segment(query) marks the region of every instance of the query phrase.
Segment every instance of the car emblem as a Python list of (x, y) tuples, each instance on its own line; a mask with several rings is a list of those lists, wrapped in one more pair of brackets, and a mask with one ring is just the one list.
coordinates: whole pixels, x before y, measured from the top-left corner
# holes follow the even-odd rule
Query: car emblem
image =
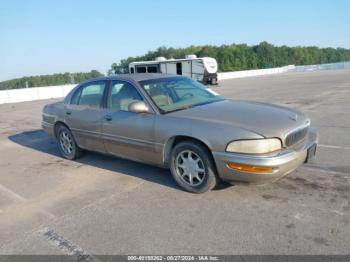
[(297, 121), (298, 117), (296, 114), (293, 116), (289, 116), (290, 119), (294, 121)]

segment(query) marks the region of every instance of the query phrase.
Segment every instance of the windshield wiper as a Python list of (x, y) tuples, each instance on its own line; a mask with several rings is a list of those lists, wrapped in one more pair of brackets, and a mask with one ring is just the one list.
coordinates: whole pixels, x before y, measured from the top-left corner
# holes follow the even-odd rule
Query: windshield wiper
[(174, 112), (178, 111), (192, 108), (196, 105), (188, 105), (186, 106), (180, 107), (173, 110), (167, 111), (165, 112), (168, 113)]
[(192, 108), (199, 106), (208, 104), (221, 101), (226, 100), (224, 99), (217, 99), (219, 100), (205, 101), (207, 102), (197, 103), (199, 104), (188, 105), (174, 109), (175, 110), (166, 111), (163, 113), (169, 113), (178, 111)]
[(226, 100), (224, 99), (220, 99), (216, 100), (208, 101), (192, 105), (192, 107), (195, 107), (208, 104), (221, 101)]

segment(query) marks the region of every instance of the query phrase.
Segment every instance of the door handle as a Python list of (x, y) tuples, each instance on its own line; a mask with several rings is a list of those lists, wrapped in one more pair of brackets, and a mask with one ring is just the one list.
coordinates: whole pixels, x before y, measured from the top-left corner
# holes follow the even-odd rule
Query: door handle
[(111, 115), (107, 115), (104, 117), (106, 121), (111, 121), (112, 120), (112, 116)]
[(66, 111), (66, 115), (71, 115), (72, 112), (70, 111)]

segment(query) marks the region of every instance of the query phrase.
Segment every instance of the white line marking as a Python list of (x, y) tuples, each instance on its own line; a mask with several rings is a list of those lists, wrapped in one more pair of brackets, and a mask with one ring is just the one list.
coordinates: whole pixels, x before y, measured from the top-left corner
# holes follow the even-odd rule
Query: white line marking
[(330, 212), (337, 214), (341, 216), (345, 215), (344, 214), (344, 213), (337, 210), (330, 210)]
[(319, 147), (330, 148), (337, 149), (350, 150), (350, 147), (346, 147), (340, 146), (328, 145), (320, 144), (318, 145)]
[(320, 208), (316, 207), (316, 209), (324, 212), (330, 212), (336, 214), (340, 216), (342, 216), (345, 214), (342, 212), (337, 210), (327, 209)]
[[(28, 202), (28, 200), (4, 186), (0, 184), (0, 191), (2, 191), (8, 195), (11, 198), (15, 201), (22, 203)], [(42, 209), (38, 209), (38, 212), (42, 214), (50, 219), (56, 218), (56, 216), (47, 211)]]
[(294, 218), (299, 220), (303, 218), (305, 216), (303, 214), (299, 213), (298, 213), (294, 215)]
[(56, 216), (49, 212), (43, 209), (38, 209), (38, 212), (42, 214), (48, 218), (51, 219), (55, 219), (56, 217)]
[(0, 190), (4, 192), (9, 195), (12, 199), (19, 202), (23, 202), (27, 201), (26, 199), (9, 189), (4, 186), (0, 184)]

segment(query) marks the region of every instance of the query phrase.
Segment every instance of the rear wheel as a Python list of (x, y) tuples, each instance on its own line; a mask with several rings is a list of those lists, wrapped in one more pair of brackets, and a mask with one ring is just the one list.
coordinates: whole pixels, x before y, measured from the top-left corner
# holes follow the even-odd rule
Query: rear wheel
[(82, 152), (83, 152), (81, 148), (78, 147), (71, 132), (66, 126), (62, 125), (60, 125), (57, 130), (58, 130), (57, 134), (58, 146), (62, 156), (68, 159), (73, 160), (81, 156)]
[(218, 180), (214, 163), (210, 154), (206, 148), (200, 144), (195, 142), (186, 142), (188, 141), (177, 144), (172, 151), (170, 168), (174, 179), (182, 188), (190, 192), (197, 193), (202, 193), (212, 189), (216, 186)]

